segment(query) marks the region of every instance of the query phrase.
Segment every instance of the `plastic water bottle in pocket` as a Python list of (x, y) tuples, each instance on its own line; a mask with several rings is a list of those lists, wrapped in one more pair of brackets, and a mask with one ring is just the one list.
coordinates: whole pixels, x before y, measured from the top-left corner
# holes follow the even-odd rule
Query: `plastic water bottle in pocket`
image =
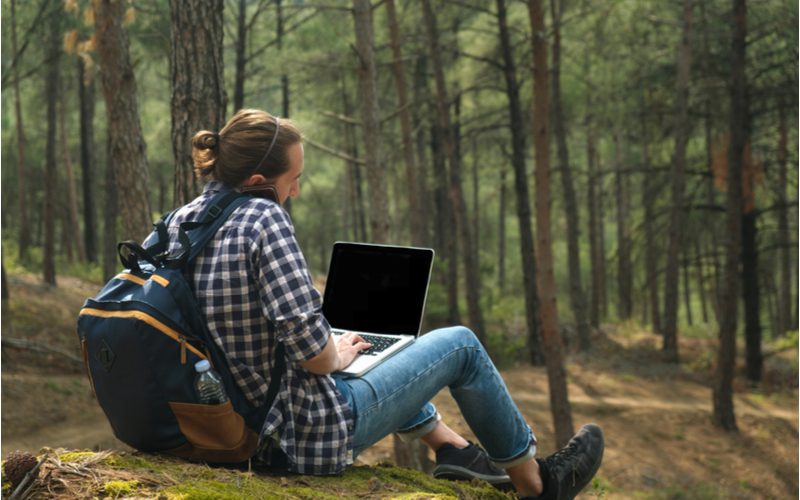
[(221, 404), (227, 402), (228, 398), (223, 385), (221, 378), (218, 373), (213, 370), (208, 360), (202, 360), (195, 363), (195, 369), (197, 373), (195, 380), (195, 387), (201, 404)]

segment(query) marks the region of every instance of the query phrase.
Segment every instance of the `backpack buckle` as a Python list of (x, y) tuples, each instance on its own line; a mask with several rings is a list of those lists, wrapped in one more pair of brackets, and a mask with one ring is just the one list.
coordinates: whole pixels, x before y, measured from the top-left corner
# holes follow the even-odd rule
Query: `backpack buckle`
[(223, 209), (222, 209), (217, 205), (212, 205), (208, 210), (208, 216), (213, 219), (217, 217), (222, 213)]

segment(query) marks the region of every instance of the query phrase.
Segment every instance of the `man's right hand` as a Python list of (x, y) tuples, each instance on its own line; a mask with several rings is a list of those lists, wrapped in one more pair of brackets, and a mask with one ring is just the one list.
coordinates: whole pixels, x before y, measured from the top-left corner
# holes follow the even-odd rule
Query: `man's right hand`
[(372, 344), (368, 343), (360, 336), (352, 332), (347, 332), (341, 335), (333, 335), (340, 363), (335, 371), (339, 371), (344, 369), (351, 364), (357, 355), (362, 351), (371, 348)]

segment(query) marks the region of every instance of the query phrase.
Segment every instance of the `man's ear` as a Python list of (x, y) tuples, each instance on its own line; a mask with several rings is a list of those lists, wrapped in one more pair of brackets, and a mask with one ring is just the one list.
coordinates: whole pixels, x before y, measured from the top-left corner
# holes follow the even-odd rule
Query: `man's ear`
[(263, 175), (259, 174), (255, 174), (246, 179), (242, 184), (242, 186), (250, 186), (264, 184), (266, 183), (266, 179)]

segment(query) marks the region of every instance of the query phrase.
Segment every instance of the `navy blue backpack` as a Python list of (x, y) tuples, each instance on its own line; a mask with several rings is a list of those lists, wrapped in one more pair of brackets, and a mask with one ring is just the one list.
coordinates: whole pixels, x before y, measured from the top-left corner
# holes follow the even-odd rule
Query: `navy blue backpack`
[[(260, 430), (267, 412), (274, 401), (285, 366), (283, 347), (279, 342), (265, 405), (257, 408), (250, 405), (230, 373), (224, 354), (213, 340), (187, 278), (193, 261), (232, 212), (250, 197), (235, 191), (218, 193), (198, 220), (182, 223), (178, 232), (179, 250), (171, 254), (167, 227), (173, 212), (156, 223), (154, 233), (148, 240), (157, 242), (145, 248), (132, 240), (118, 244), (121, 262), (126, 269), (108, 282), (94, 298), (87, 299), (78, 317), (78, 331), (88, 376), (97, 399), (105, 413), (117, 438), (132, 447), (142, 451), (167, 453), (192, 460), (220, 463), (244, 462), (255, 454)], [(201, 404), (194, 388), (195, 362), (207, 358), (222, 378), (229, 401), (222, 404)]]

